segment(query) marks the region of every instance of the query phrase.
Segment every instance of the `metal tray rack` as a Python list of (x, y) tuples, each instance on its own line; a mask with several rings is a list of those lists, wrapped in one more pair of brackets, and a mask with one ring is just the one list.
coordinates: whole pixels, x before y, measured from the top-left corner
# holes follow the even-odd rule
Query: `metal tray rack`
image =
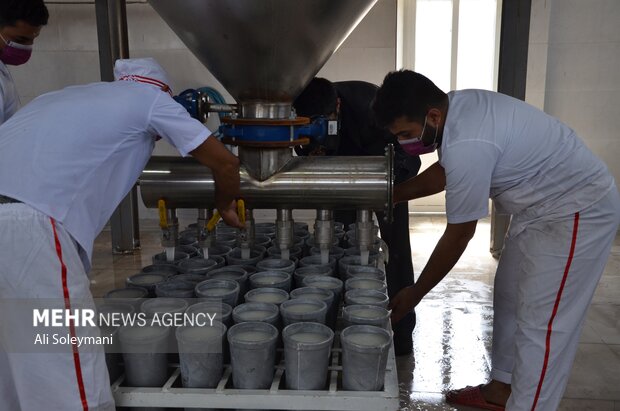
[(393, 343), (389, 351), (383, 391), (344, 391), (341, 386), (341, 349), (339, 343), (339, 333), (337, 332), (331, 352), (331, 360), (329, 368), (329, 387), (325, 390), (291, 390), (285, 388), (283, 361), (276, 366), (273, 382), (270, 389), (254, 390), (232, 388), (231, 366), (226, 364), (223, 376), (216, 388), (181, 388), (180, 367), (176, 364), (171, 365), (172, 374), (162, 387), (131, 387), (123, 386), (124, 376), (119, 377), (111, 386), (117, 406), (130, 407), (212, 408), (217, 409), (287, 410), (379, 411), (394, 411), (399, 409), (399, 394)]

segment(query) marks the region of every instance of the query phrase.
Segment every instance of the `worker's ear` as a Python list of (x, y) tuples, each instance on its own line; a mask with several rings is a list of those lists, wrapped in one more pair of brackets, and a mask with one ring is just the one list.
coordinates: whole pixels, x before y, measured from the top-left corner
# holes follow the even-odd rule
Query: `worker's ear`
[(442, 113), (439, 109), (435, 108), (431, 108), (428, 112), (427, 115), (428, 121), (432, 127), (437, 128), (438, 128), (442, 119)]

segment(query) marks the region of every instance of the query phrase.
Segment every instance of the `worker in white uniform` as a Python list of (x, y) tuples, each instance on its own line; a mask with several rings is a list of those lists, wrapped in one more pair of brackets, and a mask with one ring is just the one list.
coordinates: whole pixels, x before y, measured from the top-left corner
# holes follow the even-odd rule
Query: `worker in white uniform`
[(604, 163), (589, 150), (573, 130), (563, 123), (526, 103), (502, 94), (480, 90), (455, 91), (445, 94), (423, 75), (410, 71), (397, 71), (386, 75), (373, 106), (378, 121), (394, 134), (405, 151), (415, 155), (438, 151), (439, 161), (417, 176), (395, 187), (395, 203), (439, 193), (445, 189), (447, 226), (415, 285), (401, 291), (391, 302), (393, 320), (397, 321), (419, 303), (422, 298), (445, 277), (459, 259), (474, 234), (478, 220), (488, 215), (489, 198), (513, 217), (495, 277), (492, 369), (489, 383), (447, 392), (447, 402), (492, 410), (556, 410), (566, 387), (587, 310), (606, 263), (620, 220), (620, 197), (614, 180)]
[(7, 66), (17, 66), (27, 63), (32, 53), (33, 42), (39, 36), (42, 26), (47, 24), (49, 14), (43, 0), (2, 0), (0, 4), (0, 125), (16, 112), (20, 105), (19, 97), (11, 74)]
[[(48, 299), (61, 302), (66, 309), (75, 305), (93, 307), (88, 276), (94, 241), (119, 203), (135, 183), (150, 157), (156, 141), (160, 137), (173, 145), (184, 156), (191, 155), (212, 170), (215, 181), (216, 205), (223, 219), (230, 225), (240, 227), (235, 200), (239, 193), (239, 162), (204, 125), (190, 117), (186, 110), (172, 98), (167, 75), (153, 59), (117, 60), (115, 67), (115, 82), (104, 82), (70, 87), (40, 96), (27, 105), (0, 127), (0, 298), (0, 302), (10, 299)], [(65, 353), (49, 353), (49, 347), (33, 348), (33, 341), (22, 341), (17, 336), (33, 324), (21, 322), (4, 309), (0, 326), (0, 410), (114, 410), (102, 346), (81, 348), (74, 345)], [(76, 326), (57, 330), (60, 335), (92, 332)]]

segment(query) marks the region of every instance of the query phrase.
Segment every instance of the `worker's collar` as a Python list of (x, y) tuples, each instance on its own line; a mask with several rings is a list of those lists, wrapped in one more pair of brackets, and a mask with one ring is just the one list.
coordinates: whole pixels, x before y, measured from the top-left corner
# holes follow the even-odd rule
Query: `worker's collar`
[(173, 95), (171, 89), (168, 85), (161, 81), (153, 78), (137, 75), (127, 75), (120, 78), (119, 77), (119, 81), (127, 81), (138, 82), (146, 84), (150, 84), (160, 88), (162, 91), (167, 92), (171, 96)]

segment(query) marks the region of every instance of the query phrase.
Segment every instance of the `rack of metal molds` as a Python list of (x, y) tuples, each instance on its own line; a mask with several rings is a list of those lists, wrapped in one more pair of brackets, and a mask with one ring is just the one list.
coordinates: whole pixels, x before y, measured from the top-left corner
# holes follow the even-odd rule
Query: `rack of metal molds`
[(291, 410), (374, 411), (395, 411), (399, 409), (399, 393), (396, 364), (393, 345), (390, 347), (385, 374), (384, 385), (382, 391), (345, 391), (341, 387), (342, 370), (341, 350), (337, 333), (331, 353), (328, 382), (328, 387), (324, 390), (292, 390), (285, 387), (283, 362), (276, 366), (273, 381), (270, 388), (262, 390), (236, 389), (232, 387), (232, 370), (230, 365), (226, 365), (223, 376), (216, 388), (182, 388), (179, 364), (171, 364), (170, 376), (162, 387), (130, 387), (123, 385), (124, 376), (119, 377), (111, 386), (117, 407), (156, 407), (216, 409)]

